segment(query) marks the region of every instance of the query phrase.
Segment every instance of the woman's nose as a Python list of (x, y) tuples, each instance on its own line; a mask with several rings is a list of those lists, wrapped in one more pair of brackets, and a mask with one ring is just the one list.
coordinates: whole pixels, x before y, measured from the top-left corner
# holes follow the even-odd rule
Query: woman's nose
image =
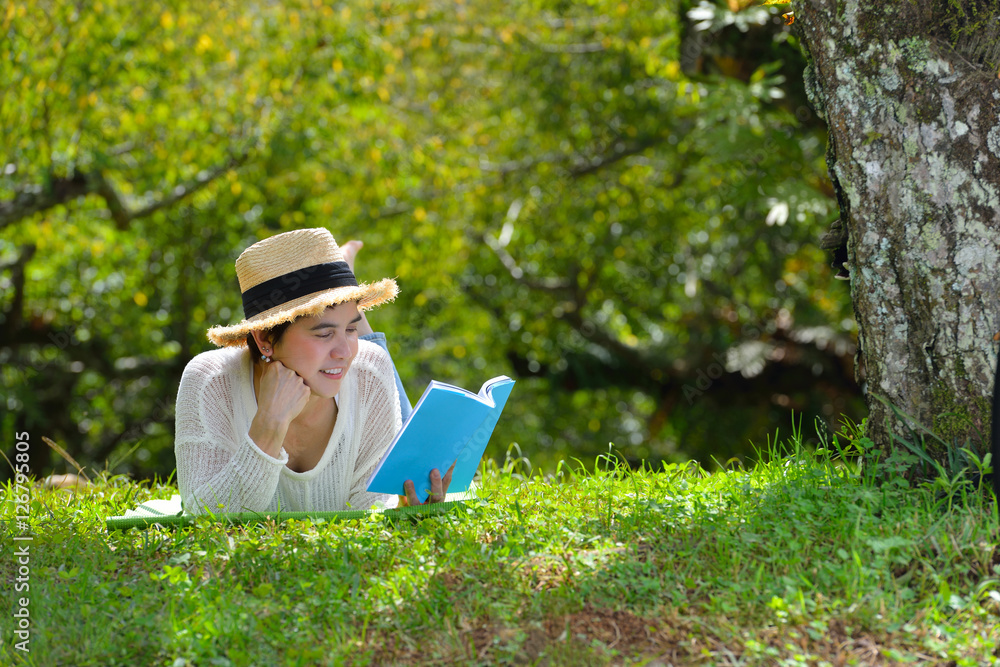
[(335, 336), (335, 342), (331, 349), (331, 356), (334, 358), (346, 358), (350, 353), (350, 347), (346, 336)]

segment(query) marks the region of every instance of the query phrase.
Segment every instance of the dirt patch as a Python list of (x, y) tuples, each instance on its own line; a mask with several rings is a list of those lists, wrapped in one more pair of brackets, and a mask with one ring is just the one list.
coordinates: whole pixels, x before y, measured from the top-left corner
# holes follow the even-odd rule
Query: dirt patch
[(498, 628), (480, 627), (473, 631), (472, 639), (478, 659), (489, 659), (500, 645), (510, 648), (512, 642), (518, 642), (517, 660), (541, 664), (571, 664), (588, 656), (595, 657), (599, 655), (615, 664), (639, 657), (659, 659), (668, 663), (688, 662), (691, 657), (687, 629), (683, 624), (671, 625), (639, 616), (626, 610), (614, 610), (588, 605), (578, 612), (549, 618), (542, 622), (515, 628)]
[[(890, 648), (902, 648), (892, 637), (849, 629), (842, 620), (832, 620), (821, 633), (807, 626), (784, 626), (763, 628), (757, 634), (756, 640), (767, 645), (784, 656), (798, 652), (815, 660), (825, 661), (836, 667), (859, 664), (869, 666), (896, 665), (904, 664), (886, 656), (885, 649)], [(932, 664), (948, 664), (935, 662), (933, 656), (922, 656)]]
[(632, 647), (636, 648), (650, 646), (659, 631), (655, 624), (628, 611), (600, 609), (589, 606), (579, 612), (559, 618), (548, 619), (545, 624), (548, 637), (552, 640), (565, 640), (571, 638), (577, 638), (589, 642), (596, 640), (611, 649), (618, 647)]
[[(836, 667), (859, 665), (876, 667), (910, 664), (949, 665), (947, 661), (925, 654), (918, 637), (871, 632), (834, 618), (821, 627), (803, 624), (771, 625), (723, 634), (725, 641), (697, 618), (674, 615), (649, 618), (629, 612), (588, 605), (576, 612), (512, 625), (500, 625), (469, 617), (420, 638), (394, 637), (368, 643), (369, 649), (374, 649), (373, 664), (451, 664), (471, 662), (486, 664), (529, 664), (554, 667), (564, 665), (619, 665), (639, 663), (660, 667), (676, 667), (713, 664), (778, 664), (784, 659), (806, 664), (826, 663)], [(890, 648), (903, 653), (911, 662), (898, 662)]]

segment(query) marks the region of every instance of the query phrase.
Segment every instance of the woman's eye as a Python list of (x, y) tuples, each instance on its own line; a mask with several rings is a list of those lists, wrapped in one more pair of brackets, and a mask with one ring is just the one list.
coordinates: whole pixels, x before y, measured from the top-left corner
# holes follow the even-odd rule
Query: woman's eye
[(327, 333), (323, 334), (318, 334), (318, 337), (321, 339), (327, 339), (331, 337), (333, 335), (330, 333)]
[(357, 333), (358, 329), (357, 327), (350, 327), (346, 329), (347, 333)]

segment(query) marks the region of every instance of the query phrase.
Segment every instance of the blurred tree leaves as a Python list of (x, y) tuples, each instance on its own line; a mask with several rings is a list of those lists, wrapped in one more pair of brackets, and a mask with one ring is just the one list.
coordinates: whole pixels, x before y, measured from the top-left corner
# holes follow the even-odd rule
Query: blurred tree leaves
[(859, 409), (851, 379), (852, 329), (847, 291), (836, 284), (816, 241), (836, 208), (825, 179), (823, 130), (801, 95), (801, 59), (776, 9), (662, 3), (464, 2), (157, 2), (143, 7), (113, 2), (22, 2), (9, 5), (2, 20), (0, 123), (0, 249), (6, 427), (54, 437), (77, 457), (99, 464), (140, 444), (121, 469), (166, 474), (173, 469), (171, 408), (180, 372), (190, 356), (209, 348), (205, 328), (242, 317), (232, 262), (242, 249), (262, 236), (302, 226), (328, 226), (339, 240), (357, 237), (367, 241), (357, 269), (361, 280), (396, 275), (404, 294), (372, 317), (389, 334), (395, 360), (414, 400), (431, 377), (476, 388), (485, 378), (507, 372), (521, 381), (491, 446), (498, 456), (515, 440), (532, 459), (547, 465), (559, 457), (591, 458), (613, 441), (629, 458), (726, 457), (745, 452), (747, 438), (762, 439), (793, 408), (829, 419)]

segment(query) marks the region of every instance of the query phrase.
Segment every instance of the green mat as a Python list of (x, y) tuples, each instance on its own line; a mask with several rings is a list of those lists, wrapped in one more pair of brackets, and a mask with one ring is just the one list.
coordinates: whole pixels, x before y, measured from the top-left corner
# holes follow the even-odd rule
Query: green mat
[(236, 524), (249, 524), (265, 521), (279, 522), (292, 519), (352, 520), (379, 514), (389, 517), (413, 517), (443, 514), (457, 507), (465, 506), (467, 502), (476, 498), (470, 494), (454, 494), (456, 498), (433, 504), (389, 509), (326, 511), (296, 511), (219, 513), (212, 515), (195, 515), (183, 513), (180, 496), (175, 494), (172, 498), (148, 501), (120, 516), (109, 517), (104, 521), (108, 530), (123, 530), (131, 528), (146, 528), (156, 525), (167, 527), (191, 525), (198, 521), (215, 521)]

